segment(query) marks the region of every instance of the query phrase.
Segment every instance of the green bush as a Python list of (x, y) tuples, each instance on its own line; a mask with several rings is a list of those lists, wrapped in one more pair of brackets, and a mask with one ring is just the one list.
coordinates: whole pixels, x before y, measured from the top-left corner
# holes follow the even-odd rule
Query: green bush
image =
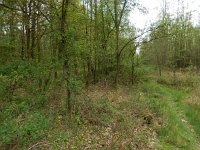
[(29, 142), (32, 142), (43, 139), (45, 136), (45, 129), (46, 131), (49, 127), (49, 121), (44, 114), (37, 112), (30, 114), (27, 116), (19, 115), (17, 118), (13, 119), (8, 119), (3, 122), (4, 123), (0, 125), (0, 145), (4, 145), (8, 144), (12, 142), (17, 143), (23, 145), (29, 144)]
[(152, 70), (151, 69), (150, 67), (143, 66), (139, 66), (141, 67), (136, 67), (135, 70), (134, 74), (135, 80), (135, 81), (139, 82), (148, 81), (148, 76), (147, 78), (148, 73)]
[(37, 112), (35, 113), (34, 113), (28, 116), (28, 117), (19, 127), (18, 133), (21, 141), (26, 142), (28, 140), (34, 141), (37, 140), (42, 139), (45, 135), (45, 128), (46, 130), (49, 126), (49, 122), (48, 119), (41, 113)]
[(10, 92), (9, 87), (10, 81), (8, 77), (6, 76), (0, 75), (0, 102), (2, 99), (2, 101), (10, 98)]
[(8, 120), (10, 119), (7, 120), (0, 125), (0, 146), (4, 145), (9, 143), (17, 138), (17, 129), (18, 129), (16, 121), (12, 120)]

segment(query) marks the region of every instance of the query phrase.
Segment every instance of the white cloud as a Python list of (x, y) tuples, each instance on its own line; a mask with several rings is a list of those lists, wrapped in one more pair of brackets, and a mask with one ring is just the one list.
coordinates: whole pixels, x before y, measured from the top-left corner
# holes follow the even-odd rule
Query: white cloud
[[(149, 12), (147, 13), (149, 14), (143, 14), (138, 10), (134, 10), (130, 15), (130, 19), (131, 23), (135, 25), (137, 28), (141, 28), (142, 29), (149, 25), (157, 20), (162, 11), (163, 4), (163, 0), (140, 0), (140, 4), (147, 8)], [(183, 3), (184, 1), (185, 12), (192, 12), (192, 22), (195, 24), (200, 23), (200, 0), (184, 0)], [(165, 0), (167, 1), (167, 5), (168, 11), (172, 16), (177, 16), (178, 8), (178, 1), (181, 2), (181, 0)], [(181, 6), (179, 6), (179, 11), (181, 8)]]

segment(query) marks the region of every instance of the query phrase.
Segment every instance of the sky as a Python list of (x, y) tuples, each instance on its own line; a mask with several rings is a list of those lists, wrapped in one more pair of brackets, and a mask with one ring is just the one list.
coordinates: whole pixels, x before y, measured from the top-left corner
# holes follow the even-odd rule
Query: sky
[[(138, 28), (142, 29), (146, 28), (152, 23), (156, 21), (160, 17), (158, 17), (161, 13), (163, 6), (163, 0), (138, 0), (140, 4), (148, 10), (148, 12), (147, 14), (143, 14), (137, 9), (133, 10), (130, 15), (130, 22), (136, 26)], [(185, 12), (192, 12), (192, 21), (194, 25), (200, 23), (200, 0), (183, 0), (184, 2)], [(183, 1), (181, 0), (166, 0), (167, 4), (167, 8), (168, 12), (173, 16), (171, 17), (175, 17), (178, 10), (178, 1)]]

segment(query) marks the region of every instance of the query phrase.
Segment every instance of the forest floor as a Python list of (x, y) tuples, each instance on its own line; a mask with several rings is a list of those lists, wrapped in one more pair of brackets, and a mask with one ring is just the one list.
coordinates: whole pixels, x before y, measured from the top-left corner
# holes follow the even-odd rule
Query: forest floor
[[(74, 98), (74, 103), (73, 114), (71, 118), (66, 118), (66, 111), (64, 106), (65, 100), (61, 98), (63, 94), (62, 88), (51, 91), (46, 96), (49, 100), (43, 103), (41, 96), (40, 101), (32, 103), (32, 101), (23, 102), (2, 103), (1, 119), (3, 122), (0, 126), (0, 149), (37, 149), (41, 148), (46, 149), (107, 149), (116, 149), (121, 150), (126, 149), (147, 150), (162, 149), (171, 150), (175, 149), (196, 150), (200, 149), (200, 94), (199, 77), (197, 73), (183, 72), (177, 72), (176, 77), (176, 82), (174, 82), (173, 74), (166, 70), (160, 78), (154, 73), (150, 73), (145, 80), (133, 86), (120, 85), (117, 90), (111, 86), (104, 84), (99, 84), (91, 86), (79, 93), (78, 97)], [(15, 92), (20, 92), (21, 97), (25, 96), (23, 90), (18, 90)]]
[[(90, 99), (94, 101), (99, 100), (106, 100), (106, 103), (109, 103), (109, 107), (115, 110), (117, 114), (121, 114), (123, 119), (119, 121), (118, 117), (113, 117), (112, 125), (110, 127), (111, 133), (109, 133), (111, 141), (104, 145), (108, 149), (127, 149), (125, 148), (134, 149), (165, 149), (169, 150), (176, 149), (196, 150), (200, 149), (200, 98), (199, 76), (195, 73), (183, 72), (177, 72), (176, 75), (177, 79), (174, 82), (173, 72), (165, 71), (161, 77), (159, 77), (153, 73), (148, 76), (148, 80), (138, 84), (139, 85), (131, 87), (123, 86), (119, 87), (117, 91), (108, 87), (107, 88), (103, 85), (98, 85), (89, 88), (87, 94)], [(120, 136), (120, 139), (114, 137), (116, 133)]]

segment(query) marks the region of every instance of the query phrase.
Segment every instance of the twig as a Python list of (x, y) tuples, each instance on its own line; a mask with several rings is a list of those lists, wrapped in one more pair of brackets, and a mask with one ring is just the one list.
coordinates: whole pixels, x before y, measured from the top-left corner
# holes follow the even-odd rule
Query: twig
[(45, 146), (51, 145), (51, 150), (52, 148), (52, 144), (48, 142), (44, 141), (45, 142), (39, 142), (33, 145), (29, 148), (27, 149), (30, 150), (37, 147), (44, 145)]

